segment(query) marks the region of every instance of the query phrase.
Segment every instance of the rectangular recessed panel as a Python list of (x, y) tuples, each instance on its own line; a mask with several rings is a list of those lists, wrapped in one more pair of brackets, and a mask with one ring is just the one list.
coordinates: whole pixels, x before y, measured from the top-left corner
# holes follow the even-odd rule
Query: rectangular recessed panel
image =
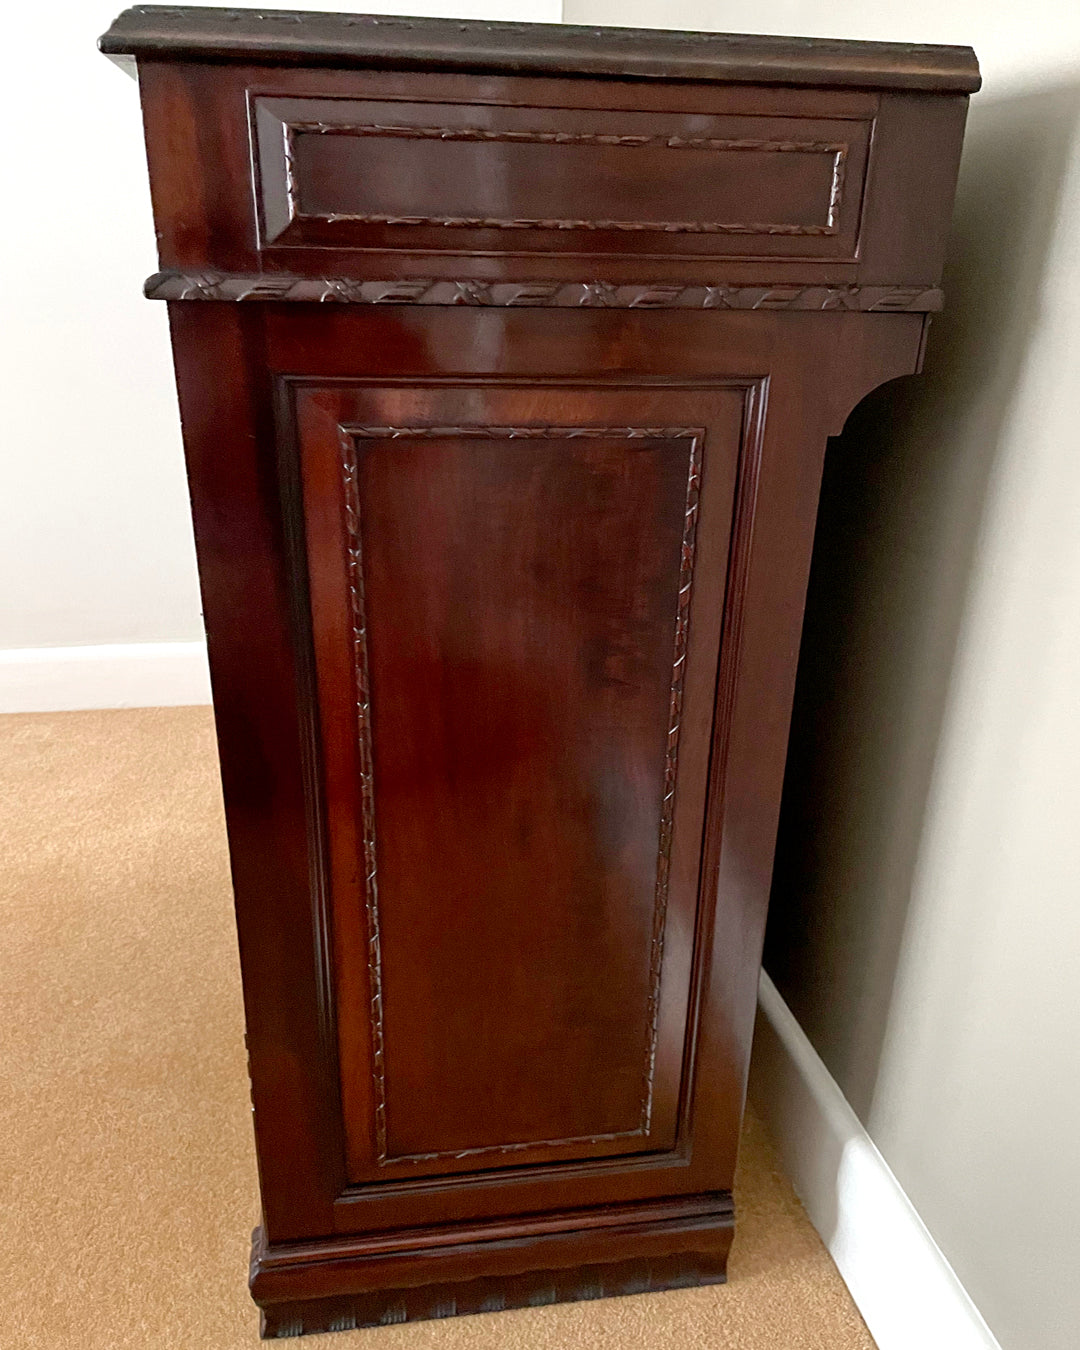
[(355, 437), (356, 499), (364, 596), (374, 801), (374, 863), (380, 926), (386, 1157), (446, 1153), (646, 1132), (658, 977), (653, 940), (666, 878), (665, 798), (673, 684), (678, 683), (680, 591), (691, 583), (687, 506), (696, 506), (697, 441), (691, 435), (630, 438), (623, 434), (515, 436), (494, 432), (481, 438), (467, 432)]
[(530, 386), (306, 384), (294, 388), (319, 707), (321, 774), (328, 815), (326, 893), (333, 918), (335, 1003), (348, 1177), (363, 1184), (672, 1151), (687, 1120), (684, 1055), (693, 1015), (702, 845), (727, 558), (747, 392), (745, 383), (701, 389)]
[(700, 115), (374, 101), (258, 99), (256, 104), (265, 242), (349, 247), (468, 248), (483, 233), (496, 250), (744, 253), (807, 251), (817, 257), (851, 254), (857, 227), (869, 124), (862, 120)]
[[(768, 229), (796, 233), (830, 232), (830, 204), (839, 146), (808, 144), (784, 150), (779, 146), (741, 147), (738, 142), (708, 139), (674, 148), (667, 138), (611, 137), (609, 141), (587, 136), (563, 140), (537, 132), (533, 136), (425, 128), (356, 127), (335, 135), (305, 131), (301, 124), (294, 136), (298, 215), (327, 218), (345, 214), (379, 223), (491, 224), (493, 228), (603, 229), (700, 233), (729, 233), (756, 223), (746, 214), (745, 183), (750, 174), (769, 186)], [(504, 215), (510, 197), (515, 214)]]

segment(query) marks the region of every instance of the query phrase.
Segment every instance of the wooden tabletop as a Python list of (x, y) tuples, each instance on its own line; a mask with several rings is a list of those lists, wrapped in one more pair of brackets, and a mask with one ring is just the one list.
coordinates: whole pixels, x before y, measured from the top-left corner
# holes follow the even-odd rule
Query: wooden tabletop
[(976, 56), (970, 47), (561, 25), (416, 18), (375, 15), (145, 5), (123, 11), (98, 43), (105, 55), (178, 60), (221, 60), (430, 70), (577, 75), (706, 82), (835, 86), (973, 92), (981, 83)]

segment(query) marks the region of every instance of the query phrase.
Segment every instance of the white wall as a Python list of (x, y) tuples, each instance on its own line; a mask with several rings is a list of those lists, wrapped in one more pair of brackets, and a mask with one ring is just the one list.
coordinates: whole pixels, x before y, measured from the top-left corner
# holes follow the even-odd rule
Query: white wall
[(885, 431), (865, 427), (838, 448), (829, 511), (844, 531), (822, 558), (802, 674), (803, 762), (792, 786), (810, 820), (799, 867), (787, 867), (774, 898), (770, 972), (1005, 1350), (1074, 1350), (1080, 1325), (1080, 656), (1080, 8), (1073, 0), (910, 0), (729, 0), (722, 7), (691, 0), (566, 0), (567, 20), (973, 44), (986, 80), (973, 103), (946, 288), (947, 314), (934, 324), (924, 377), (879, 396), (873, 412)]
[(1018, 83), (1054, 83), (1077, 75), (1076, 49), (1080, 38), (1080, 7), (1071, 0), (1034, 0), (1029, 4), (1014, 4), (1007, 0), (913, 0), (902, 5), (891, 0), (725, 0), (721, 5), (710, 0), (563, 0), (563, 19), (565, 23), (597, 24), (925, 43), (955, 43), (974, 46), (989, 89), (998, 94)]
[[(947, 485), (939, 536), (925, 541), (923, 561), (966, 574), (951, 670), (940, 698), (934, 687), (907, 708), (902, 723), (914, 737), (929, 707), (940, 718), (877, 1075), (868, 1113), (869, 1128), (1007, 1350), (1073, 1350), (1080, 1323), (1080, 1022), (1080, 352), (1080, 25), (1072, 41), (1072, 84), (992, 102), (972, 124), (972, 156), (961, 205), (976, 248), (985, 246), (982, 230), (1002, 232), (979, 279), (985, 287), (1002, 286), (1017, 307), (1013, 316), (994, 305), (1002, 328), (984, 328), (955, 394), (941, 389), (940, 455), (956, 454), (961, 479)], [(984, 510), (972, 527), (970, 558), (956, 559), (953, 521), (967, 522), (969, 503), (962, 499), (964, 461), (985, 465)], [(1031, 189), (1003, 218), (994, 211), (1008, 190), (991, 175), (1007, 168)], [(925, 636), (936, 638), (934, 613), (925, 616)], [(932, 651), (932, 665), (951, 653)]]
[(3, 59), (6, 203), (0, 225), (6, 262), (0, 329), (2, 491), (0, 495), (0, 648), (15, 648), (198, 639), (201, 625), (164, 307), (141, 301), (141, 280), (156, 267), (136, 86), (95, 51), (95, 39), (111, 19), (113, 4), (91, 0), (18, 5)]
[[(121, 0), (43, 0), (15, 7), (6, 20), (3, 65), (6, 201), (0, 215), (0, 239), (6, 264), (0, 306), (0, 710), (195, 700), (206, 696), (205, 672), (198, 650), (202, 627), (164, 304), (142, 300), (140, 286), (156, 265), (137, 90), (134, 82), (95, 50), (96, 39), (122, 6)], [(558, 21), (560, 0), (395, 0), (365, 7), (374, 12)], [(278, 6), (327, 10), (327, 0)], [(74, 649), (53, 662), (42, 649)]]

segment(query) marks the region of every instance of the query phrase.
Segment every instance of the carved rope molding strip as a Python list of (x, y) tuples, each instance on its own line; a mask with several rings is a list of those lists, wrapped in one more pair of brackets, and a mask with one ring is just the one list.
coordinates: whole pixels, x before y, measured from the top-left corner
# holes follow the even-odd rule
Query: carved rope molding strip
[[(418, 226), (474, 228), (652, 232), (662, 233), (832, 236), (839, 232), (839, 217), (849, 146), (844, 142), (781, 140), (754, 138), (717, 138), (654, 134), (631, 134), (528, 130), (500, 130), (475, 127), (416, 126), (303, 121), (282, 123), (286, 197), (290, 221), (311, 220), (334, 223), (350, 222), (386, 226)], [(439, 215), (398, 216), (372, 213), (304, 213), (300, 204), (295, 139), (300, 134), (474, 142), (637, 148), (651, 147), (678, 150), (831, 154), (833, 159), (826, 224), (813, 224), (701, 221), (648, 221), (609, 219), (458, 217)]]
[(649, 283), (620, 284), (597, 281), (492, 282), (470, 279), (363, 280), (343, 277), (300, 277), (284, 274), (241, 275), (209, 271), (190, 273), (169, 270), (156, 273), (147, 280), (144, 290), (147, 298), (174, 301), (276, 302), (416, 305), (429, 306), (692, 309), (697, 310), (794, 310), (876, 312), (936, 312), (942, 309), (943, 295), (939, 288), (921, 286), (799, 285), (795, 284)]
[[(360, 767), (364, 887), (372, 1040), (372, 1077), (377, 1164), (425, 1163), (443, 1158), (460, 1160), (485, 1155), (510, 1156), (534, 1149), (596, 1144), (647, 1136), (651, 1130), (664, 942), (667, 913), (676, 784), (705, 431), (703, 427), (438, 425), (360, 426), (350, 424), (339, 427)], [(585, 439), (688, 442), (688, 464), (673, 632), (673, 655), (650, 944), (650, 968), (640, 1118), (634, 1129), (589, 1135), (390, 1156), (388, 1146), (383, 984), (375, 813), (372, 719), (363, 554), (363, 524), (358, 479), (357, 451), (360, 442), (447, 438), (506, 440)]]

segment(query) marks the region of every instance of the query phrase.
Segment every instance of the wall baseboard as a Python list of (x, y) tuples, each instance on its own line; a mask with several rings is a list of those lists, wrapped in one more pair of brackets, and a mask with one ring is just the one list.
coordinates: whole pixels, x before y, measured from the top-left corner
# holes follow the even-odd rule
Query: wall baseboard
[(16, 713), (205, 704), (211, 701), (205, 642), (162, 642), (71, 647), (0, 650), (0, 713)]
[(983, 1318), (768, 975), (762, 972), (750, 1092), (778, 1147), (787, 1172), (811, 1220), (823, 1240), (880, 1350), (1001, 1350)]

